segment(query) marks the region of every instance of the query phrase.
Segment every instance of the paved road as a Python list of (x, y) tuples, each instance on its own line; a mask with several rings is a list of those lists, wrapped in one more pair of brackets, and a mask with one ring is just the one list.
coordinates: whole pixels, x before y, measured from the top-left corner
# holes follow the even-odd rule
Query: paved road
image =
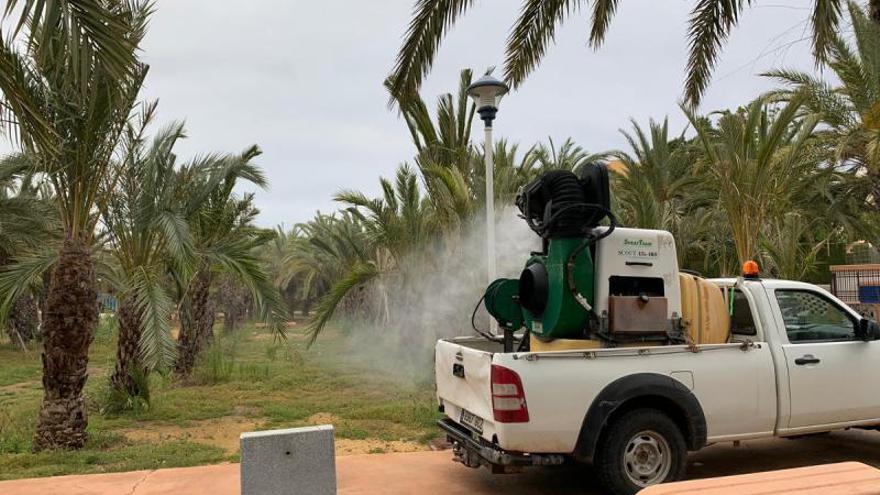
[[(599, 493), (592, 475), (587, 469), (539, 469), (516, 475), (494, 476), (484, 470), (473, 470), (451, 462), (451, 452), (420, 452), (399, 454), (343, 456), (336, 459), (340, 495), (402, 495), (407, 494), (482, 495), (569, 494), (590, 495)], [(796, 440), (768, 440), (744, 442), (737, 448), (729, 444), (711, 446), (690, 457), (689, 477), (696, 478), (730, 475), (853, 460), (880, 467), (880, 433), (855, 430)], [(239, 467), (235, 464), (149, 471), (0, 482), (0, 495), (172, 495), (239, 495)]]

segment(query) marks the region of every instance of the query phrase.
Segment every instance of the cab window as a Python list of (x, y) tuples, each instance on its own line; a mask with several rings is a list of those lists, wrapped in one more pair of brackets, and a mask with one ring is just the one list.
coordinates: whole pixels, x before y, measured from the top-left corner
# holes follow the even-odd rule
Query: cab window
[(747, 297), (738, 289), (733, 290), (733, 312), (731, 320), (731, 333), (736, 335), (753, 336), (757, 336), (757, 329)]
[(826, 341), (845, 341), (854, 340), (856, 322), (848, 313), (824, 296), (815, 292), (799, 290), (775, 290), (776, 298), (781, 311), (789, 341), (792, 343)]

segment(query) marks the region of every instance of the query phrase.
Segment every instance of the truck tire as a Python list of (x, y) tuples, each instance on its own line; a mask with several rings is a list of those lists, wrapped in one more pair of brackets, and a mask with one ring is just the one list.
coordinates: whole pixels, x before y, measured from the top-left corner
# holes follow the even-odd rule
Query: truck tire
[(611, 423), (600, 439), (594, 460), (594, 468), (601, 484), (610, 495), (633, 495), (647, 486), (680, 479), (684, 476), (687, 462), (687, 448), (683, 434), (669, 416), (656, 409), (637, 409), (626, 413)]

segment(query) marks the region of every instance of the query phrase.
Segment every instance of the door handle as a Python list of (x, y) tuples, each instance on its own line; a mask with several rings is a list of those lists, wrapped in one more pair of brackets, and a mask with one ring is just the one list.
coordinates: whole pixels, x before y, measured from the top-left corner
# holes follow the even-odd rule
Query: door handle
[(821, 362), (821, 360), (810, 354), (806, 355), (795, 359), (795, 364), (800, 365), (817, 364)]

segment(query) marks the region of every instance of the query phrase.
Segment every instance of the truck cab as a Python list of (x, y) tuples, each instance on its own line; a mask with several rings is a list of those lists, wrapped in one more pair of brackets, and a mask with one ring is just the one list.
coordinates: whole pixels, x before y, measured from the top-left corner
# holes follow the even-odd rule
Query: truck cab
[[(774, 432), (779, 435), (795, 435), (843, 428), (866, 423), (880, 423), (880, 389), (875, 382), (857, 378), (872, 375), (880, 368), (880, 344), (876, 344), (876, 324), (861, 317), (858, 313), (825, 290), (815, 285), (795, 281), (777, 280), (744, 281), (739, 289), (734, 278), (716, 281), (723, 289), (734, 291), (734, 303), (744, 308), (741, 312), (735, 307), (734, 328), (737, 336), (744, 336), (751, 330), (749, 320), (753, 321), (755, 338), (769, 343), (777, 378), (777, 420)], [(744, 316), (746, 303), (752, 316)]]

